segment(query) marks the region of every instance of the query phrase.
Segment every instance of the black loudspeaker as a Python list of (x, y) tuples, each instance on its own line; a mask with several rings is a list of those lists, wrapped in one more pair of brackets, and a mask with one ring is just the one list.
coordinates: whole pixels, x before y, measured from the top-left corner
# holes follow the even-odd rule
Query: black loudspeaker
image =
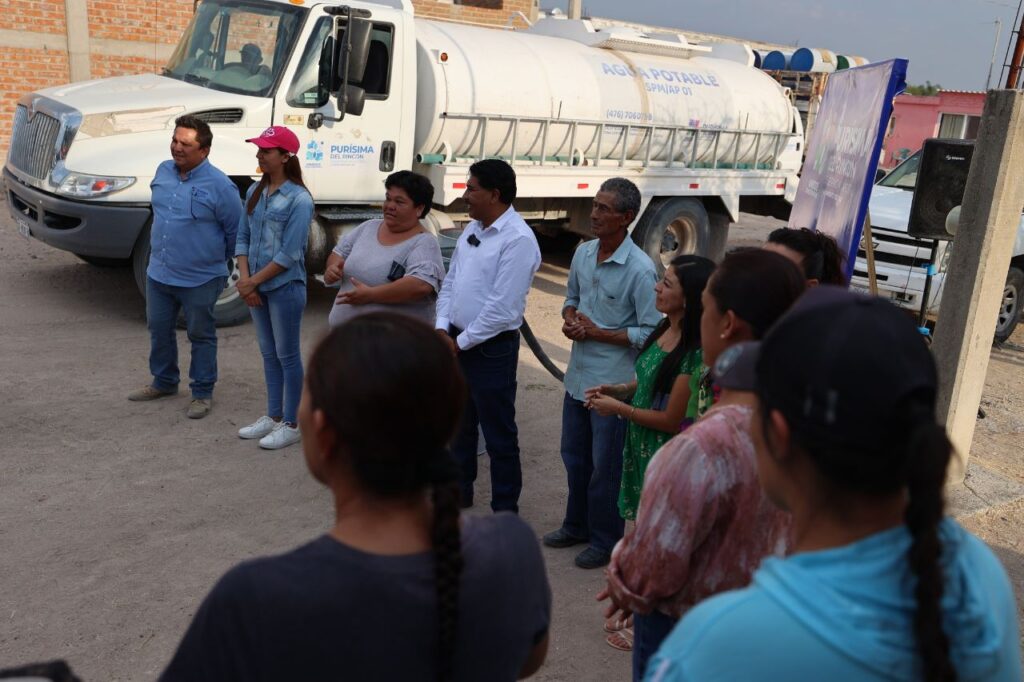
[(946, 230), (946, 217), (953, 208), (962, 204), (974, 149), (974, 140), (944, 139), (927, 139), (924, 143), (908, 225), (908, 235), (921, 239), (950, 240), (954, 237)]

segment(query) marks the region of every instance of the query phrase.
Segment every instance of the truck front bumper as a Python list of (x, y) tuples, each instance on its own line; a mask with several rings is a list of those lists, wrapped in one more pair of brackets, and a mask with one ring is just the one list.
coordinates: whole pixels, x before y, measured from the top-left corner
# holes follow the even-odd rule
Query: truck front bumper
[(128, 258), (141, 231), (151, 216), (151, 209), (147, 206), (100, 203), (70, 200), (25, 185), (5, 167), (3, 174), (3, 184), (10, 213), (21, 231), (53, 247), (82, 255), (106, 258)]

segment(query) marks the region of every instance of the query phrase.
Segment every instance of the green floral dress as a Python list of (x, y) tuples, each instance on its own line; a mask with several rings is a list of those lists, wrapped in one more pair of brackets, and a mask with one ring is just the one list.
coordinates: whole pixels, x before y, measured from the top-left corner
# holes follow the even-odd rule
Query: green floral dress
[[(635, 520), (646, 467), (659, 448), (676, 434), (655, 430), (630, 422), (628, 426), (624, 451), (622, 477), (618, 504), (621, 516), (628, 520)], [(667, 405), (668, 396), (658, 396), (659, 404), (655, 404), (653, 385), (662, 361), (668, 353), (656, 343), (652, 343), (636, 360), (637, 387), (632, 403), (637, 410), (654, 409), (664, 409)], [(691, 375), (690, 385), (691, 393), (684, 420), (680, 425), (680, 431), (691, 425), (703, 411), (699, 391), (694, 390), (695, 380), (699, 381), (703, 366), (702, 350), (698, 349), (685, 355), (680, 363), (679, 375)]]

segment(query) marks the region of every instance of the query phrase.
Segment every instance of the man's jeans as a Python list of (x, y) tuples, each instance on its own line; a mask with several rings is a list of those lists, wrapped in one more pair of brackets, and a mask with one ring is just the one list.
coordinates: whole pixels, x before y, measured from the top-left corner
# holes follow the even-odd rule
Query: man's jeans
[(624, 522), (617, 508), (621, 482), (623, 454), (627, 422), (616, 416), (601, 417), (596, 411), (588, 410), (583, 402), (566, 393), (563, 401), (561, 453), (568, 477), (568, 495), (563, 529), (578, 537), (589, 537), (591, 547), (609, 553), (623, 534)]
[(226, 278), (218, 277), (196, 287), (182, 287), (167, 285), (147, 277), (147, 297), (146, 302), (147, 322), (151, 337), (150, 370), (153, 377), (152, 388), (166, 392), (177, 391), (179, 377), (176, 328), (179, 311), (183, 311), (187, 330), (192, 349), (189, 373), (191, 394), (194, 398), (211, 399), (217, 376), (217, 338), (213, 311), (217, 300), (226, 283)]
[(267, 391), (267, 415), (273, 417), (283, 417), (283, 421), (293, 424), (297, 424), (297, 409), (302, 394), (303, 372), (300, 344), (300, 329), (308, 291), (304, 282), (291, 281), (268, 292), (259, 294), (263, 305), (250, 308), (263, 361)]
[(467, 506), (472, 504), (474, 483), (477, 475), (478, 425), (482, 428), (490, 461), (492, 496), (491, 506), (493, 511), (518, 511), (518, 501), (522, 486), (522, 479), (517, 427), (515, 421), (516, 376), (519, 350), (519, 333), (515, 332), (500, 335), (458, 354), (458, 360), (468, 385), (469, 395), (461, 424), (452, 445), (452, 454), (461, 467), (462, 503)]

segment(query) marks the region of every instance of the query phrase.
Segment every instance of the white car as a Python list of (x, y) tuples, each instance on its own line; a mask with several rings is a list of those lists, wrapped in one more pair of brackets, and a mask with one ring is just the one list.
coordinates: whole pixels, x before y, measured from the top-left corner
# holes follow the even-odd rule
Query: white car
[[(869, 204), (878, 291), (900, 306), (918, 312), (921, 308), (928, 268), (932, 263), (932, 241), (908, 236), (907, 229), (921, 155), (920, 151), (907, 159), (875, 184)], [(996, 343), (1005, 342), (1013, 333), (1021, 314), (1021, 297), (1024, 293), (1024, 215), (1016, 239), (994, 336)], [(954, 242), (938, 242), (934, 257), (935, 269), (928, 304), (928, 315), (932, 320), (938, 316), (945, 279), (945, 271)], [(862, 243), (851, 282), (851, 288), (866, 291), (868, 287), (867, 266)]]

